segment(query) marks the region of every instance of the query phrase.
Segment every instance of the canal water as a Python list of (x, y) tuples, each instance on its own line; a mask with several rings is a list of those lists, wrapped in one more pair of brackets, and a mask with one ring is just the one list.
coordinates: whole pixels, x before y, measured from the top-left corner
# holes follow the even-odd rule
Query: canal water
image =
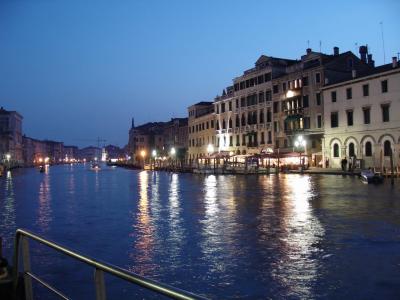
[[(179, 174), (121, 169), (105, 167), (99, 172), (89, 170), (89, 165), (64, 165), (51, 167), (45, 175), (36, 169), (18, 169), (0, 179), (0, 234), (3, 238), (6, 255), (11, 258), (14, 233), (17, 228), (25, 228), (83, 253), (158, 281), (215, 299), (309, 299), (332, 298), (355, 299), (400, 299), (400, 180), (396, 181), (393, 188), (388, 180), (382, 185), (365, 185), (358, 178), (326, 175), (298, 175), (244, 176)], [(31, 258), (33, 271), (74, 299), (94, 299), (93, 269), (31, 242)], [(159, 299), (157, 295), (147, 293), (134, 286), (107, 276), (107, 291), (110, 299), (140, 298)], [(33, 290), (38, 299), (54, 299), (52, 295), (36, 284)]]

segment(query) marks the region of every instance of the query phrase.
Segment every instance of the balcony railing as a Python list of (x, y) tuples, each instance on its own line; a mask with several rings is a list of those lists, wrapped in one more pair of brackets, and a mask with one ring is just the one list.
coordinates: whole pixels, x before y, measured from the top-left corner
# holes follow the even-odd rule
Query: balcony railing
[(14, 291), (16, 294), (18, 283), (20, 248), (22, 248), (22, 259), (25, 294), (25, 299), (30, 300), (34, 299), (32, 285), (32, 279), (36, 281), (59, 298), (64, 299), (70, 299), (63, 293), (49, 284), (32, 272), (30, 261), (29, 240), (33, 240), (54, 250), (88, 265), (94, 268), (94, 282), (96, 293), (96, 299), (106, 300), (106, 288), (105, 284), (104, 273), (107, 273), (121, 279), (137, 285), (154, 292), (175, 299), (204, 299), (203, 297), (154, 281), (109, 264), (104, 263), (78, 253), (49, 240), (23, 229), (17, 229), (15, 238), (13, 264), (13, 283)]

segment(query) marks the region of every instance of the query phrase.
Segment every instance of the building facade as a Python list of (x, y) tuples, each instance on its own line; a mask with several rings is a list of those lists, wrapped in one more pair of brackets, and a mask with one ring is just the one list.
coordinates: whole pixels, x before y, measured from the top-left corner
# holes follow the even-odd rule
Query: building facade
[(0, 159), (3, 163), (6, 159), (10, 163), (18, 165), (22, 165), (23, 161), (23, 152), (22, 129), (22, 122), (23, 118), (18, 112), (14, 111), (8, 111), (1, 107), (0, 110)]
[[(225, 151), (236, 154), (258, 154), (266, 150), (280, 153), (305, 152), (311, 163), (316, 166), (322, 162), (322, 142), (324, 125), (323, 110), (322, 87), (331, 80), (335, 81), (349, 77), (353, 70), (364, 72), (373, 69), (372, 55), (368, 55), (366, 46), (361, 46), (360, 50), (361, 58), (356, 57), (352, 52), (339, 53), (339, 49), (335, 47), (332, 55), (324, 54), (307, 49), (306, 54), (302, 56), (300, 60), (295, 60), (271, 57), (262, 55), (256, 62), (254, 68), (245, 71), (243, 75), (233, 80), (234, 85), (224, 90), (222, 96), (215, 98), (216, 132), (216, 145), (218, 151)], [(302, 149), (296, 149), (295, 141), (301, 135), (307, 143)]]
[(373, 167), (381, 170), (390, 168), (390, 154), (393, 153), (394, 166), (400, 166), (400, 69), (396, 58), (393, 58), (393, 63), (374, 68), (371, 72), (359, 73), (353, 71), (351, 80), (339, 81), (328, 85), (323, 89), (324, 107), (325, 131), (323, 143), (324, 167), (341, 168), (341, 160), (345, 158), (349, 161), (359, 158), (358, 167), (364, 168)]
[(189, 144), (188, 151), (188, 157), (190, 164), (196, 159), (212, 154), (211, 152), (214, 152), (216, 148), (216, 135), (214, 106), (214, 102), (206, 102), (202, 101), (204, 102), (199, 102), (193, 105), (188, 108), (188, 129), (189, 127), (188, 133), (189, 135), (188, 140)]

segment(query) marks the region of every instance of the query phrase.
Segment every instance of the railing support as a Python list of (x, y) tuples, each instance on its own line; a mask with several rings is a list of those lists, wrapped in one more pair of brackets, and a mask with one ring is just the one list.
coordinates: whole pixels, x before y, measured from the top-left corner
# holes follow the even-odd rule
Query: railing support
[(33, 300), (32, 280), (28, 273), (31, 272), (30, 258), (29, 249), (29, 243), (28, 238), (23, 236), (21, 239), (22, 252), (23, 266), (24, 283), (25, 289), (25, 294), (26, 300)]
[(96, 299), (99, 300), (106, 300), (106, 293), (104, 277), (104, 272), (101, 270), (97, 268), (96, 267), (94, 273), (94, 277), (96, 292)]
[(186, 300), (205, 299), (204, 297), (197, 295), (154, 281), (112, 265), (100, 262), (71, 250), (42, 237), (23, 229), (17, 229), (14, 244), (13, 271), (14, 291), (17, 295), (20, 246), (22, 246), (23, 269), (24, 273), (25, 284), (26, 300), (33, 300), (32, 285), (31, 277), (62, 298), (69, 299), (60, 292), (33, 274), (32, 275), (30, 264), (28, 239), (31, 239), (50, 248), (95, 268), (94, 279), (96, 287), (96, 293), (97, 299), (106, 299), (106, 292), (104, 278), (104, 272), (121, 279), (137, 285), (150, 291), (175, 299)]

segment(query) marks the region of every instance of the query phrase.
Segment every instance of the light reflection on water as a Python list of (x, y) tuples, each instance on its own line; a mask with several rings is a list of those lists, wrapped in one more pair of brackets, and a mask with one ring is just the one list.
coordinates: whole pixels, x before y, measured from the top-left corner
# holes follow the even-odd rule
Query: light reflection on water
[(282, 203), (283, 207), (282, 214), (283, 223), (284, 227), (280, 239), (281, 243), (281, 258), (276, 262), (272, 273), (274, 278), (281, 282), (282, 286), (286, 287), (290, 296), (302, 295), (307, 298), (312, 297), (312, 289), (318, 275), (318, 261), (314, 255), (319, 249), (315, 247), (323, 239), (324, 231), (318, 219), (314, 216), (310, 205), (313, 195), (311, 188), (310, 177), (295, 175), (283, 179), (282, 186), (285, 192), (282, 198)]
[(50, 176), (49, 172), (44, 172), (42, 180), (39, 187), (39, 204), (37, 214), (37, 224), (41, 231), (42, 232), (47, 232), (50, 228), (50, 223), (52, 220), (52, 215), (51, 202), (52, 200), (50, 184)]
[(3, 238), (3, 246), (7, 248), (11, 247), (13, 243), (13, 239), (16, 228), (16, 220), (15, 199), (13, 183), (13, 178), (12, 174), (9, 170), (4, 177), (6, 177), (4, 185), (4, 198), (0, 200), (0, 234)]
[[(363, 185), (357, 178), (349, 177), (294, 175), (266, 176), (203, 176), (103, 168), (100, 172), (87, 171), (83, 166), (51, 167), (50, 172), (43, 174), (28, 169), (19, 171), (0, 179), (0, 235), (4, 237), (6, 252), (11, 253), (13, 235), (17, 227), (25, 227), (83, 252), (160, 281), (213, 298), (280, 299), (347, 298), (399, 298), (400, 275), (400, 225), (400, 182), (393, 188), (386, 184), (378, 186)], [(113, 282), (107, 289), (111, 295), (120, 295), (121, 285)], [(72, 298), (91, 294), (82, 287)], [(51, 265), (51, 258), (48, 263), (36, 266), (38, 271)], [(68, 279), (63, 276), (62, 281), (68, 286)]]
[(155, 241), (153, 237), (154, 229), (150, 214), (148, 191), (149, 187), (149, 174), (146, 170), (139, 173), (139, 193), (140, 197), (138, 203), (138, 210), (137, 214), (132, 216), (134, 219), (133, 231), (131, 235), (134, 239), (133, 245), (134, 251), (130, 253), (131, 258), (134, 262), (134, 264), (131, 268), (132, 271), (142, 275), (146, 275), (151, 274), (157, 266), (157, 265), (153, 263), (153, 250)]

